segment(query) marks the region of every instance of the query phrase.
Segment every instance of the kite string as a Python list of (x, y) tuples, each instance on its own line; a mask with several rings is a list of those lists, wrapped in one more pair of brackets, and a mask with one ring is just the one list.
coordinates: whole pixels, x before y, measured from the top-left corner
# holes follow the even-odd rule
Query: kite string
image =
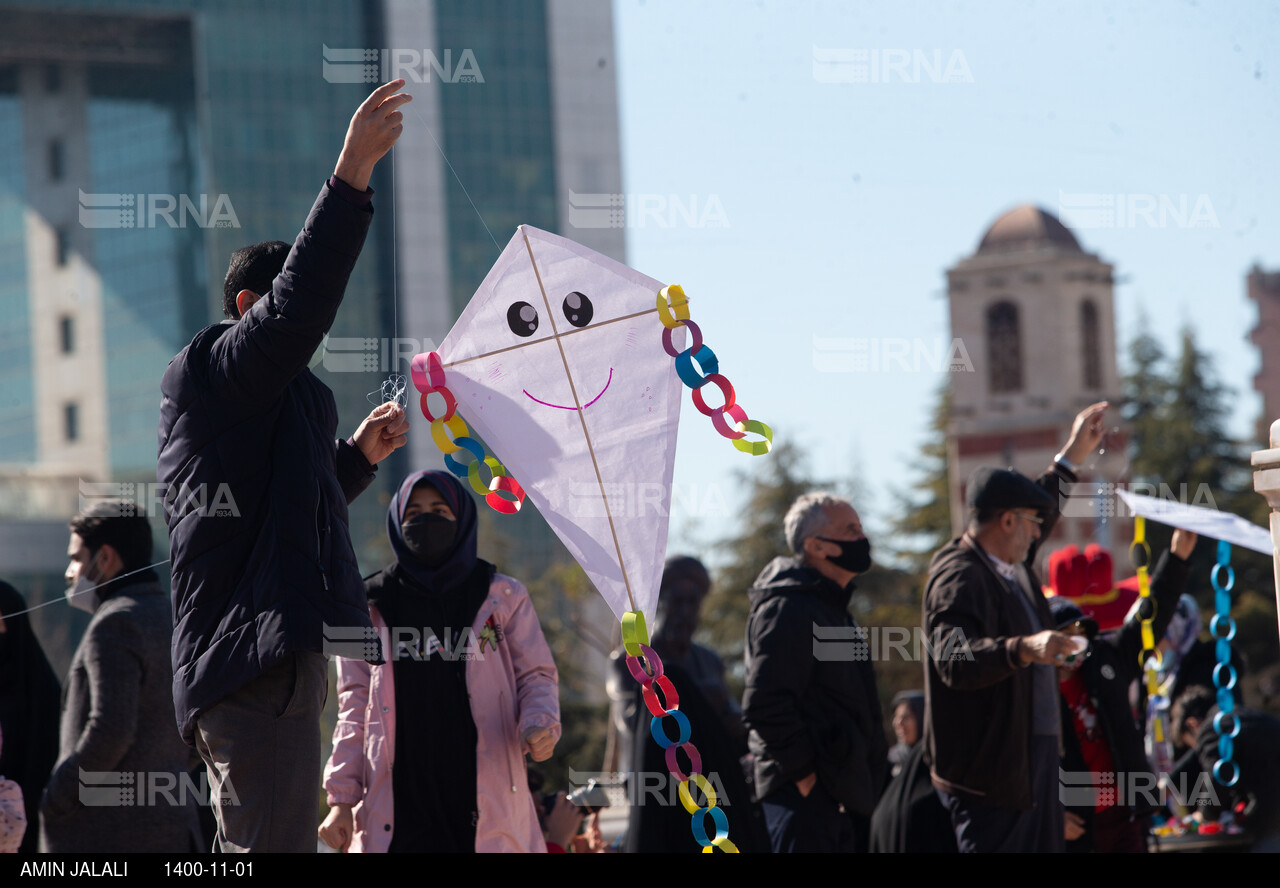
[(125, 573), (116, 575), (110, 579), (91, 588), (69, 595), (64, 595), (20, 611), (9, 613), (0, 613), (0, 618), (10, 618), (30, 613), (37, 610), (63, 602), (69, 603), (70, 598), (103, 588), (123, 578), (169, 563), (169, 558)]
[[(393, 148), (388, 153), (388, 160), (391, 169), (392, 233), (393, 334), (392, 345), (393, 360), (399, 362), (398, 342), (398, 243), (396, 221), (398, 206), (394, 152)], [(398, 367), (393, 364), (390, 368), (390, 374), (382, 383), (379, 389), (366, 394), (366, 399), (378, 405), (386, 403), (394, 403), (403, 409), (407, 407), (407, 393), (408, 383), (405, 377), (397, 372)]]
[(449, 160), (441, 145), (432, 132), (421, 112), (414, 108), (410, 108), (418, 117), (440, 154), (446, 165), (458, 183), (468, 201), (495, 247), (501, 253), (501, 248), (464, 184)]

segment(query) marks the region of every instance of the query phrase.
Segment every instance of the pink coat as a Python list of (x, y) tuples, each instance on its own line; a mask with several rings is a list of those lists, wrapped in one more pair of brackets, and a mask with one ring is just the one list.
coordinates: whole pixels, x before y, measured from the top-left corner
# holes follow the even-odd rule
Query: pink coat
[[(465, 673), (477, 734), (477, 804), (476, 851), (546, 851), (527, 780), (522, 737), (530, 728), (548, 727), (559, 740), (558, 673), (526, 589), (519, 581), (497, 574), (472, 626), (475, 639)], [(361, 660), (338, 658), (339, 713), (324, 781), (329, 805), (348, 804), (353, 806), (354, 832), (350, 852), (386, 852), (394, 831), (394, 812), (391, 769), (395, 759), (395, 697), (392, 664), (373, 666)], [(386, 624), (376, 608), (370, 607), (371, 618), (383, 642), (384, 656), (391, 652)]]

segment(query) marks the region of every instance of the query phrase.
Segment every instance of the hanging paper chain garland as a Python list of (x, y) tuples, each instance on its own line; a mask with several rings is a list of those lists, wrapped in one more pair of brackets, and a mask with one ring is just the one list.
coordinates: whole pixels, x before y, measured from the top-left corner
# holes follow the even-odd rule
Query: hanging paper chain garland
[[(1222, 785), (1229, 787), (1236, 785), (1240, 775), (1239, 764), (1233, 761), (1234, 739), (1240, 732), (1240, 719), (1234, 712), (1234, 689), (1239, 678), (1231, 662), (1231, 642), (1236, 634), (1236, 624), (1230, 613), (1230, 591), (1234, 585), (1234, 571), (1230, 564), (1231, 545), (1224, 541), (1219, 541), (1217, 562), (1211, 572), (1211, 582), (1214, 592), (1216, 613), (1210, 620), (1210, 632), (1216, 639), (1216, 654), (1218, 662), (1213, 671), (1213, 680), (1217, 691), (1218, 713), (1212, 722), (1218, 735), (1219, 760), (1213, 766), (1213, 776)], [(1225, 766), (1230, 766), (1230, 780), (1224, 779), (1222, 775)], [(1225, 585), (1220, 584), (1219, 577), (1225, 567), (1227, 577)], [(1224, 728), (1224, 717), (1230, 718), (1230, 730)], [(1219, 627), (1225, 627), (1225, 634), (1219, 634)], [(1223, 680), (1224, 673), (1229, 677)]]
[[(678, 709), (679, 697), (670, 679), (664, 675), (662, 661), (648, 644), (649, 640), (642, 611), (630, 611), (622, 616), (622, 633), (628, 670), (641, 686), (644, 701), (651, 715), (650, 732), (655, 742), (665, 750), (665, 763), (671, 774), (679, 780), (678, 793), (682, 805), (692, 816), (691, 828), (695, 840), (702, 848), (703, 853), (712, 853), (715, 848), (727, 853), (738, 853), (738, 848), (728, 839), (728, 821), (723, 809), (717, 806), (717, 796), (711, 784), (703, 775), (701, 755), (690, 741), (691, 726), (686, 715)], [(672, 741), (663, 725), (663, 719), (674, 718), (678, 732), (677, 738)], [(691, 781), (705, 797), (706, 806), (699, 806), (694, 799), (690, 787)], [(707, 837), (704, 817), (711, 814), (715, 827), (715, 837)], [(690, 762), (687, 774), (679, 767), (678, 752), (683, 750)], [(662, 692), (661, 702), (657, 690)]]
[[(1151, 549), (1145, 538), (1145, 517), (1134, 516), (1134, 539), (1129, 551), (1131, 561), (1135, 565), (1139, 588), (1139, 603), (1138, 612), (1141, 622), (1142, 651), (1139, 664), (1145, 675), (1148, 700), (1152, 699), (1159, 693), (1158, 670), (1162, 657), (1156, 646), (1153, 629), (1153, 623), (1156, 612), (1156, 604), (1150, 593), (1150, 584), (1148, 570), (1151, 560)], [(1153, 738), (1159, 743), (1164, 743), (1164, 727), (1160, 714), (1152, 713)], [(1143, 560), (1139, 564), (1137, 552), (1143, 552)]]
[[(442, 360), (438, 353), (434, 352), (415, 355), (411, 362), (411, 375), (414, 386), (420, 393), (420, 407), (425, 417), (431, 422), (430, 433), (435, 444), (444, 455), (445, 465), (458, 477), (467, 480), (474, 491), (484, 497), (487, 504), (496, 511), (506, 514), (513, 514), (519, 510), (525, 498), (525, 492), (514, 478), (507, 476), (504, 466), (494, 457), (486, 457), (483, 446), (468, 434), (469, 430), (464, 420), (456, 415), (457, 399), (446, 386)], [(445, 412), (439, 417), (433, 415), (428, 404), (428, 394), (439, 393), (445, 400)], [(475, 457), (467, 463), (458, 462), (453, 455), (463, 450)], [(479, 475), (481, 463), (489, 469), (491, 476), (487, 486)], [(510, 494), (514, 499), (502, 497), (503, 492)]]
[[(677, 374), (692, 391), (692, 400), (697, 410), (710, 418), (717, 432), (729, 439), (735, 448), (752, 455), (768, 454), (772, 445), (772, 432), (769, 426), (750, 418), (737, 402), (733, 386), (725, 376), (719, 373), (718, 360), (710, 347), (704, 344), (699, 326), (691, 321), (686, 297), (681, 287), (673, 284), (663, 288), (656, 299), (659, 316), (664, 328), (662, 337), (664, 350), (675, 359)], [(690, 330), (692, 342), (684, 351), (677, 351), (672, 341), (672, 332), (682, 325)], [(707, 383), (713, 383), (720, 391), (724, 403), (712, 408), (706, 404), (702, 390)], [(763, 436), (761, 441), (745, 441), (747, 432)], [(702, 371), (702, 376), (694, 366), (694, 361)], [(732, 427), (725, 417), (733, 421)]]

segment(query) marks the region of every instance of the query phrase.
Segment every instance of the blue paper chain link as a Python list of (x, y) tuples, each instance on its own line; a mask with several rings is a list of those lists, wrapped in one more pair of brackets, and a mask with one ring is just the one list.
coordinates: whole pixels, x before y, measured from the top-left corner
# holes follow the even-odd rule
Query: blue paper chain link
[[(1213, 680), (1216, 688), (1219, 712), (1214, 721), (1214, 728), (1219, 737), (1218, 745), (1219, 759), (1213, 766), (1213, 776), (1220, 784), (1230, 787), (1236, 784), (1240, 775), (1239, 765), (1233, 761), (1234, 739), (1240, 732), (1239, 718), (1234, 714), (1234, 689), (1239, 678), (1231, 662), (1231, 642), (1236, 634), (1236, 624), (1230, 613), (1231, 600), (1230, 592), (1234, 585), (1234, 571), (1230, 564), (1231, 545), (1223, 540), (1218, 542), (1217, 562), (1211, 572), (1211, 583), (1214, 590), (1215, 613), (1210, 622), (1210, 632), (1217, 639), (1215, 652), (1218, 662), (1213, 671)], [(1224, 728), (1224, 718), (1230, 718), (1230, 729)], [(1224, 571), (1226, 575), (1225, 585), (1219, 580)], [(1224, 773), (1230, 773), (1230, 779), (1224, 778)]]

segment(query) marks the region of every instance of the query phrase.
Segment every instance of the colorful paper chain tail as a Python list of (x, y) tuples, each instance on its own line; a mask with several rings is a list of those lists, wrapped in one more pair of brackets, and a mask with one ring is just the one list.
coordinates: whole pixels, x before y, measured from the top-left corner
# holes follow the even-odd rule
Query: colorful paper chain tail
[[(1158, 670), (1162, 657), (1156, 646), (1153, 629), (1153, 623), (1156, 613), (1156, 601), (1151, 597), (1148, 571), (1151, 561), (1151, 549), (1145, 538), (1145, 517), (1134, 516), (1134, 538), (1129, 550), (1130, 558), (1136, 569), (1139, 589), (1139, 605), (1138, 612), (1141, 622), (1142, 650), (1138, 667), (1144, 671), (1148, 700), (1154, 699), (1159, 692)], [(1162, 716), (1153, 713), (1151, 727), (1155, 741), (1162, 744), (1165, 740)], [(1137, 555), (1142, 552), (1141, 562)]]
[[(691, 726), (687, 717), (678, 709), (679, 697), (670, 679), (664, 675), (662, 661), (648, 644), (649, 640), (642, 611), (630, 611), (622, 616), (622, 633), (628, 670), (641, 686), (644, 701), (651, 714), (650, 733), (656, 743), (665, 750), (665, 762), (668, 769), (679, 781), (678, 793), (682, 805), (692, 816), (692, 834), (704, 853), (712, 853), (716, 848), (727, 853), (738, 853), (738, 848), (728, 839), (728, 821), (723, 809), (717, 806), (717, 796), (710, 782), (703, 776), (701, 755), (690, 741)], [(662, 721), (669, 717), (675, 720), (678, 731), (677, 740), (670, 740)], [(703, 817), (710, 813), (715, 826), (715, 837), (708, 838)], [(677, 752), (683, 750), (689, 760), (688, 774), (680, 769)], [(705, 796), (706, 806), (699, 806), (693, 797), (690, 782)], [(662, 691), (662, 702), (655, 688)]]
[[(1210, 632), (1216, 639), (1216, 654), (1218, 662), (1213, 671), (1213, 680), (1216, 688), (1219, 711), (1212, 724), (1218, 735), (1219, 760), (1213, 766), (1213, 776), (1221, 784), (1228, 787), (1234, 786), (1240, 778), (1240, 765), (1233, 761), (1234, 739), (1239, 735), (1241, 726), (1239, 717), (1234, 712), (1235, 701), (1233, 692), (1238, 680), (1237, 672), (1231, 663), (1231, 642), (1236, 634), (1236, 624), (1230, 613), (1230, 592), (1234, 585), (1234, 571), (1230, 564), (1231, 545), (1224, 541), (1219, 541), (1217, 562), (1211, 572), (1211, 582), (1215, 595), (1215, 613), (1210, 622)], [(1225, 567), (1227, 577), (1225, 585), (1220, 584), (1219, 576)], [(1229, 766), (1230, 779), (1224, 779), (1223, 772)], [(1224, 720), (1228, 718), (1230, 727), (1224, 727)], [(1219, 632), (1220, 627), (1225, 629), (1225, 635)]]
[[(486, 457), (483, 446), (469, 435), (469, 430), (464, 420), (456, 414), (457, 400), (445, 384), (443, 364), (437, 352), (417, 354), (411, 361), (411, 375), (414, 386), (420, 393), (420, 406), (424, 415), (430, 422), (431, 437), (444, 456), (446, 467), (458, 477), (468, 480), (473, 490), (484, 497), (487, 504), (496, 511), (506, 514), (513, 514), (519, 510), (525, 498), (525, 492), (515, 479), (507, 475), (504, 466), (494, 457)], [(428, 394), (439, 393), (445, 401), (445, 413), (438, 417), (432, 414), (428, 404)], [(467, 463), (459, 462), (453, 455), (464, 450), (474, 457)], [(481, 478), (480, 468), (482, 464), (489, 469), (491, 476), (487, 486)], [(511, 499), (504, 497), (503, 493), (511, 494)]]
[[(672, 284), (663, 288), (657, 296), (657, 309), (664, 328), (662, 336), (664, 350), (674, 358), (678, 376), (692, 391), (692, 401), (697, 410), (711, 419), (716, 430), (742, 452), (754, 455), (768, 454), (772, 446), (772, 432), (769, 426), (750, 418), (737, 402), (733, 386), (725, 376), (719, 373), (718, 360), (710, 347), (704, 344), (699, 326), (690, 320), (687, 298), (679, 285)], [(683, 326), (690, 330), (692, 342), (684, 351), (677, 351), (672, 340), (673, 330)], [(709, 382), (720, 390), (724, 403), (713, 408), (706, 404), (702, 389)], [(759, 434), (762, 440), (746, 441), (747, 433)], [(694, 362), (702, 369), (702, 376), (694, 366)], [(726, 415), (734, 422), (731, 426)]]

